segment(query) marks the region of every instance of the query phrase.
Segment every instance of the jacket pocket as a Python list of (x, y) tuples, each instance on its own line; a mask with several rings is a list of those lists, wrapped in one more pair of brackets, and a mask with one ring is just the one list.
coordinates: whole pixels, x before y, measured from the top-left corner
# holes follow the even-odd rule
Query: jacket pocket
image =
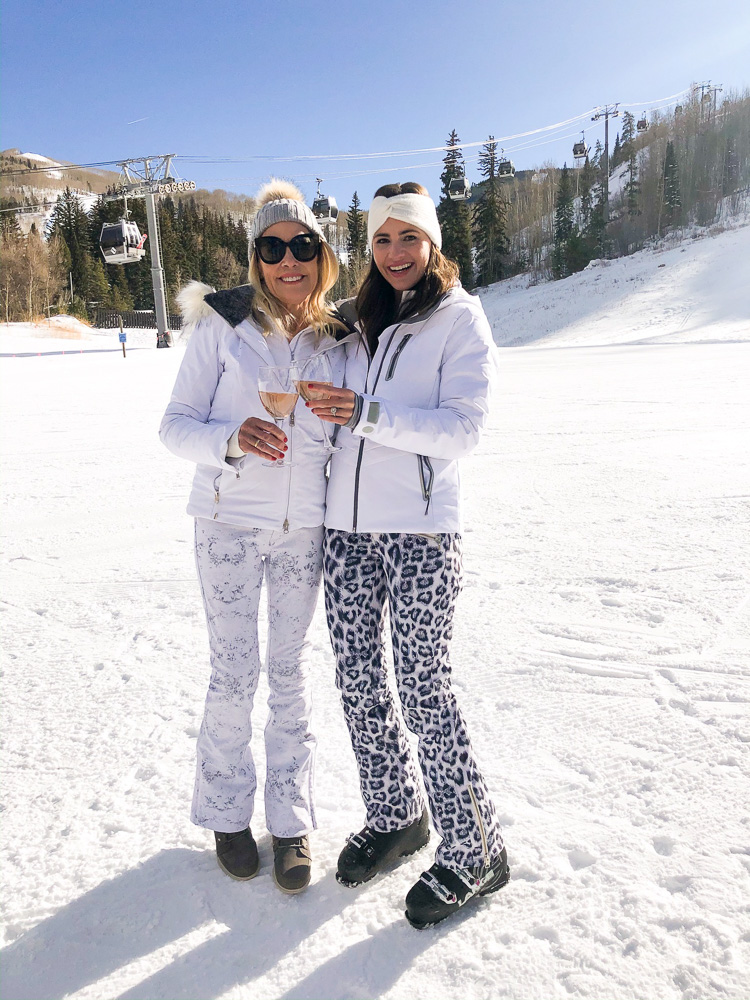
[(420, 481), (423, 499), (426, 501), (425, 515), (428, 513), (430, 505), (433, 485), (434, 481), (434, 471), (430, 460), (427, 456), (417, 455), (418, 462)]
[(392, 379), (400, 356), (404, 348), (411, 338), (413, 334), (408, 334), (401, 340), (392, 357), (385, 375), (385, 381), (388, 381)]

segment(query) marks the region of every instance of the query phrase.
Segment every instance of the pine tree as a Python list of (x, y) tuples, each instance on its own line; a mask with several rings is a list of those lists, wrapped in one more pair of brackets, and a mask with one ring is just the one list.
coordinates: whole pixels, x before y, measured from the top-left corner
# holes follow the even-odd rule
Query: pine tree
[(668, 140), (667, 144), (663, 172), (663, 198), (665, 209), (665, 213), (669, 221), (673, 222), (679, 219), (681, 207), (680, 189), (677, 162), (673, 142)]
[(622, 151), (619, 132), (617, 134), (612, 154), (610, 158), (609, 171), (611, 175), (614, 170), (620, 163), (622, 159)]
[(593, 208), (593, 188), (596, 182), (596, 169), (587, 156), (579, 175), (579, 189), (580, 207), (579, 211), (580, 223), (581, 228), (585, 230), (590, 224)]
[(736, 148), (736, 143), (733, 135), (727, 137), (722, 170), (722, 195), (725, 196), (732, 193), (736, 188), (740, 174), (740, 163)]
[(624, 188), (626, 196), (627, 214), (632, 217), (640, 215), (639, 203), (640, 184), (638, 180), (638, 169), (636, 153), (632, 145), (629, 145), (628, 168), (627, 180)]
[(628, 111), (623, 112), (622, 131), (622, 150), (624, 155), (629, 155), (629, 147), (634, 140), (636, 135), (635, 116)]
[(110, 288), (103, 261), (98, 259), (91, 259), (89, 264), (87, 294), (86, 298), (87, 302), (96, 303), (104, 306), (110, 300)]
[(570, 247), (573, 237), (577, 235), (577, 229), (573, 220), (574, 212), (574, 195), (569, 170), (566, 163), (560, 175), (555, 207), (554, 236), (554, 244), (552, 256), (552, 269), (554, 277), (558, 279), (566, 277), (572, 273), (570, 257)]
[(127, 268), (123, 265), (109, 267), (110, 275), (113, 274), (111, 291), (109, 301), (111, 308), (120, 313), (129, 311), (133, 309), (134, 305), (125, 273)]
[(474, 286), (471, 233), (471, 214), (466, 200), (454, 200), (449, 197), (449, 186), (452, 179), (464, 176), (464, 159), (459, 145), (460, 139), (454, 129), (450, 134), (446, 144), (448, 148), (444, 160), (444, 169), (441, 175), (442, 195), (437, 210), (442, 233), (442, 251), (444, 255), (458, 264), (461, 282), (465, 287), (470, 288)]
[(503, 263), (509, 252), (509, 244), (506, 233), (506, 203), (501, 190), (501, 183), (497, 175), (497, 143), (491, 135), (479, 155), (479, 172), (485, 179), (482, 196), (475, 206), (472, 220), (479, 284), (486, 285), (501, 279), (503, 275)]
[(357, 192), (355, 190), (347, 214), (347, 247), (349, 268), (353, 275), (360, 276), (368, 259), (367, 236), (367, 226), (365, 218)]
[(67, 246), (71, 258), (70, 268), (76, 297), (83, 301), (90, 297), (90, 286), (93, 262), (90, 229), (90, 221), (77, 195), (68, 187), (58, 198), (48, 229), (49, 235), (62, 239)]

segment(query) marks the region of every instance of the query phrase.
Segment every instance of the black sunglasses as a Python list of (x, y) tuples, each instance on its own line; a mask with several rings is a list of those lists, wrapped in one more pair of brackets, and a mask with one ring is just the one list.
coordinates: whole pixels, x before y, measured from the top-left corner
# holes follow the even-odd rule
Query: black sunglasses
[(318, 256), (320, 249), (320, 237), (314, 233), (297, 234), (288, 242), (274, 236), (261, 236), (255, 239), (255, 248), (261, 260), (267, 264), (279, 264), (284, 258), (288, 247), (296, 259), (301, 262), (310, 262)]

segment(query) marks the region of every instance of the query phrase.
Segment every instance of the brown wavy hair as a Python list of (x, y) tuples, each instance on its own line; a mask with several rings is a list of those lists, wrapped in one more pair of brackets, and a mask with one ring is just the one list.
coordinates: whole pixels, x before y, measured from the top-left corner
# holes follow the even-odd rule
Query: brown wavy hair
[[(407, 301), (402, 311), (399, 310), (399, 299), (396, 292), (379, 271), (373, 258), (356, 298), (356, 311), (371, 354), (376, 350), (380, 334), (398, 319), (402, 320), (431, 308), (452, 287), (459, 283), (459, 272), (456, 263), (446, 258), (435, 245), (431, 244), (430, 254), (424, 275), (413, 288), (414, 295)], [(428, 191), (421, 185), (415, 182), (380, 186), (373, 196), (390, 198), (402, 194), (418, 194), (428, 196)]]

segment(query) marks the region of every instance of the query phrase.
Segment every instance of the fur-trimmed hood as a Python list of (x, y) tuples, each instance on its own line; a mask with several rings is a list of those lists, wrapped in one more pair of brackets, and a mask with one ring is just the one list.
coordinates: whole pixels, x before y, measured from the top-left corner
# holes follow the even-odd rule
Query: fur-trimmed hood
[(192, 326), (200, 320), (210, 318), (215, 312), (234, 328), (250, 316), (255, 292), (251, 285), (244, 285), (229, 289), (217, 291), (210, 285), (194, 280), (184, 287), (177, 296), (176, 301), (187, 326)]
[[(176, 302), (184, 318), (183, 335), (189, 336), (190, 328), (201, 320), (211, 318), (218, 313), (233, 329), (251, 316), (255, 292), (252, 286), (248, 284), (229, 289), (217, 291), (210, 285), (197, 281), (192, 281), (185, 286), (176, 297)], [(356, 315), (354, 308), (354, 299), (340, 301), (334, 308), (334, 313), (346, 330), (335, 331), (334, 338), (339, 340), (355, 331)]]

